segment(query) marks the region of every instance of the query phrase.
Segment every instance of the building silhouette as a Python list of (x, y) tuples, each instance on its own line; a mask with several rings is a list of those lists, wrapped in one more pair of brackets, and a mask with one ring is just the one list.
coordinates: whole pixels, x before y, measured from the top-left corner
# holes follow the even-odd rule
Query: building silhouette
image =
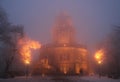
[(89, 70), (88, 69), (88, 53), (87, 48), (83, 45), (79, 44), (76, 42), (75, 33), (75, 29), (72, 23), (71, 17), (66, 13), (64, 12), (62, 13), (60, 13), (56, 18), (56, 20), (52, 31), (52, 42), (47, 44), (43, 45), (40, 51), (40, 57), (38, 61), (37, 62), (34, 67), (33, 74), (65, 74), (88, 74)]

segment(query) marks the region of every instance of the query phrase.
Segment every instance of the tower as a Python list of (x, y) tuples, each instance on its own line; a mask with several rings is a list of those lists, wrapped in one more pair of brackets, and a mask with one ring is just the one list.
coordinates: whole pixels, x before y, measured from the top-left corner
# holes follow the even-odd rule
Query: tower
[(75, 33), (74, 28), (72, 23), (71, 18), (68, 14), (67, 16), (67, 13), (63, 12), (64, 13), (60, 13), (56, 18), (56, 19), (53, 31), (53, 42), (56, 43), (61, 43), (59, 44), (68, 43), (73, 43), (75, 39)]
[(84, 74), (88, 72), (88, 63), (87, 59), (88, 53), (87, 49), (84, 45), (80, 44), (75, 41), (75, 31), (73, 26), (71, 17), (64, 12), (62, 13), (60, 13), (56, 18), (55, 23), (53, 28), (53, 32), (52, 39), (53, 41), (54, 42), (43, 45), (42, 46), (40, 50), (40, 56), (38, 64), (36, 64), (37, 72), (38, 74), (38, 70), (40, 73), (53, 74), (80, 74), (84, 73)]

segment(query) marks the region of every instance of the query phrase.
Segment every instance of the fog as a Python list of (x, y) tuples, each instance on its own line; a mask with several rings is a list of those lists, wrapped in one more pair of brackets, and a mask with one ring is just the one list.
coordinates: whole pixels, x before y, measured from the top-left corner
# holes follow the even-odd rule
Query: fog
[(47, 43), (51, 41), (51, 34), (52, 28), (55, 22), (55, 18), (60, 12), (65, 11), (72, 17), (72, 19), (76, 32), (76, 38), (79, 43), (84, 44), (91, 50), (94, 51), (95, 48), (97, 44), (101, 42), (109, 33), (111, 30), (112, 25), (120, 25), (120, 4), (119, 6), (120, 0), (1, 0), (1, 2), (0, 3), (7, 13), (9, 18), (9, 21), (14, 24), (20, 24), (24, 25), (26, 34), (33, 39), (38, 41), (43, 44)]

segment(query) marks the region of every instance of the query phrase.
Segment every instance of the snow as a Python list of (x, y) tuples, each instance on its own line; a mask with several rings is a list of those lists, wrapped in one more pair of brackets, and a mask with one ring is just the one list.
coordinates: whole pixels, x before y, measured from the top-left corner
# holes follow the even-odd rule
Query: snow
[(90, 76), (92, 77), (88, 76), (90, 77), (81, 77), (81, 79), (85, 80), (83, 79), (88, 80), (91, 82), (120, 82), (120, 79), (113, 79), (106, 77), (101, 77), (101, 78), (97, 76)]
[(18, 78), (8, 79), (0, 79), (0, 82), (54, 82), (48, 78), (36, 77), (26, 77), (28, 78), (24, 77), (16, 77)]
[(70, 77), (70, 78), (77, 82), (80, 82), (82, 79), (82, 81), (91, 82), (120, 82), (120, 79), (113, 79), (106, 77), (101, 77), (101, 78), (98, 76), (82, 76), (84, 77), (76, 76), (75, 77), (74, 76)]
[(27, 77), (27, 78), (23, 76), (24, 77), (18, 77), (11, 79), (13, 78), (9, 79), (0, 79), (0, 82), (120, 82), (120, 79), (113, 79), (105, 77), (98, 78), (100, 77), (97, 76), (82, 76), (84, 77), (78, 76), (68, 76), (64, 77), (66, 76), (58, 77), (46, 77), (48, 76), (44, 77), (39, 76), (31, 77)]

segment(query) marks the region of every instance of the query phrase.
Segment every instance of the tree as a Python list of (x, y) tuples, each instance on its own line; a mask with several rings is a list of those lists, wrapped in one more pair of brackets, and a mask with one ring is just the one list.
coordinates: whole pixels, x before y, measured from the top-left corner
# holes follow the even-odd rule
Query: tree
[(117, 76), (115, 75), (120, 76), (120, 26), (114, 26), (113, 30), (112, 31), (108, 37), (107, 37), (105, 41), (100, 48), (103, 49), (104, 49), (105, 62), (104, 60), (103, 64), (103, 68), (102, 66), (104, 73), (105, 73), (109, 75), (115, 76)]
[(2, 75), (5, 76), (8, 74), (9, 70), (10, 67), (13, 62), (15, 55), (19, 53), (16, 52), (18, 52), (17, 45), (17, 40), (18, 42), (19, 38), (22, 38), (24, 34), (23, 27), (24, 26), (17, 25), (13, 25), (9, 23), (7, 16), (5, 12), (1, 7), (0, 10), (0, 50), (1, 48), (0, 53), (1, 51), (0, 55), (2, 60), (0, 61), (4, 64), (2, 65), (3, 71)]
[(115, 26), (113, 32), (111, 34), (110, 39), (110, 43), (108, 51), (109, 55), (108, 57), (109, 59), (108, 58), (109, 62), (109, 66), (113, 68), (113, 73), (120, 75), (120, 26)]

